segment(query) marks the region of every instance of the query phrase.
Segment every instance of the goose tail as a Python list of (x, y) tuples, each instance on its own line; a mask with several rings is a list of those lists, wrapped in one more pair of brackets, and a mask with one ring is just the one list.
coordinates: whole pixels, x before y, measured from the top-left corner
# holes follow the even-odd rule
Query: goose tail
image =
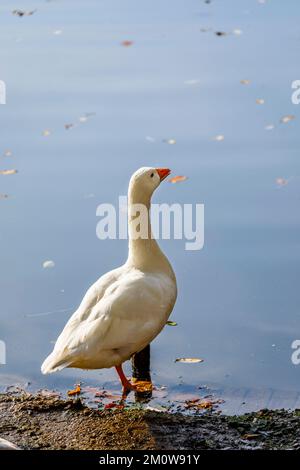
[(41, 368), (41, 372), (44, 374), (48, 374), (56, 372), (68, 367), (69, 367), (72, 361), (70, 359), (62, 358), (64, 359), (57, 357), (57, 356), (53, 351), (45, 360), (42, 365)]

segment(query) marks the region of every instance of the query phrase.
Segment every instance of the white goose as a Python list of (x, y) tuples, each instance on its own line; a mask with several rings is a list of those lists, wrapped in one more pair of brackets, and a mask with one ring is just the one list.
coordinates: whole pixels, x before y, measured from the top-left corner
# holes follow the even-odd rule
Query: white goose
[[(46, 358), (41, 368), (43, 375), (68, 368), (97, 369), (115, 367), (120, 378), (124, 395), (134, 388), (123, 373), (122, 363), (148, 345), (160, 332), (166, 323), (175, 303), (177, 295), (176, 277), (170, 264), (151, 234), (150, 215), (151, 196), (160, 183), (170, 174), (170, 169), (142, 167), (131, 176), (128, 193), (128, 212), (129, 252), (127, 261), (124, 265), (105, 274), (88, 290), (79, 307), (69, 320), (57, 340), (52, 353)], [(146, 219), (141, 223), (146, 224), (147, 236), (138, 237), (136, 229), (136, 204), (142, 204), (146, 209)], [(144, 228), (140, 227), (141, 234)]]

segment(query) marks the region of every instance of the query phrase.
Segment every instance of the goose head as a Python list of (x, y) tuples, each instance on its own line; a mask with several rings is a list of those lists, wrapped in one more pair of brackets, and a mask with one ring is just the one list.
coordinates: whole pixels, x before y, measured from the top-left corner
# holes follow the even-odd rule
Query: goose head
[(170, 173), (170, 169), (166, 168), (142, 167), (135, 172), (132, 176), (130, 180), (129, 187), (129, 196), (132, 201), (136, 202), (145, 203), (150, 201), (152, 195), (155, 190), (160, 184)]

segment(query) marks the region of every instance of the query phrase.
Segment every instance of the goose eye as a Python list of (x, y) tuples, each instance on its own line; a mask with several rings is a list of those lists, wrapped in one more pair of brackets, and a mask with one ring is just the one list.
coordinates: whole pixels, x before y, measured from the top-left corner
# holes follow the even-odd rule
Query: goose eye
[(150, 177), (151, 175), (151, 178), (154, 177), (154, 173), (151, 173)]

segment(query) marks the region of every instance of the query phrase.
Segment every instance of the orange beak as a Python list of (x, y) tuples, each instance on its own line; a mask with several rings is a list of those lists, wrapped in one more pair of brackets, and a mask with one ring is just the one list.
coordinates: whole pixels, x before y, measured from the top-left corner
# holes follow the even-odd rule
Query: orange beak
[(156, 168), (156, 170), (159, 176), (161, 181), (163, 181), (171, 172), (171, 170), (167, 168)]

